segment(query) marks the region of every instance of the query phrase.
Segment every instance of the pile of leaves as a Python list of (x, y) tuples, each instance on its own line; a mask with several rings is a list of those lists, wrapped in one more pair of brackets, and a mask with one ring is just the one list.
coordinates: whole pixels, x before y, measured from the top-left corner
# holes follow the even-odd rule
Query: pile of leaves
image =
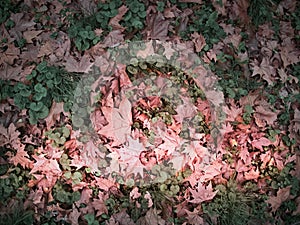
[(189, 0), (147, 1), (23, 0), (5, 0), (1, 3), (0, 74), (0, 204), (1, 224), (120, 224), (298, 224), (300, 220), (300, 95), (299, 90), (300, 68), (300, 4), (295, 0), (213, 1)]

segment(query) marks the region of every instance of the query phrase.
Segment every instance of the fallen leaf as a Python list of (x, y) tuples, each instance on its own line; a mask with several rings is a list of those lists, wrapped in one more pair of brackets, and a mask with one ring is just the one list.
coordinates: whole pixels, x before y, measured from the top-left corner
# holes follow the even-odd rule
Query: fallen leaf
[(244, 173), (245, 180), (255, 180), (259, 178), (260, 177), (260, 173), (259, 169), (254, 170), (254, 168), (253, 168), (249, 171)]
[(50, 130), (53, 125), (55, 125), (56, 122), (60, 120), (61, 113), (62, 113), (66, 116), (70, 115), (68, 114), (70, 113), (65, 112), (63, 107), (64, 105), (64, 103), (63, 102), (57, 103), (54, 101), (53, 102), (48, 115), (44, 120), (46, 121), (47, 129), (48, 130)]
[(142, 143), (139, 142), (139, 140), (132, 139), (130, 136), (128, 139), (128, 143), (126, 144), (121, 148), (119, 150), (120, 160), (119, 158), (120, 165), (126, 176), (131, 174), (133, 173), (136, 177), (139, 173), (140, 174), (142, 178), (144, 175), (144, 171), (143, 173), (144, 168), (146, 168), (141, 162), (140, 158), (140, 154), (144, 151), (145, 151), (145, 148)]
[(43, 32), (43, 30), (30, 30), (23, 32), (23, 35), (27, 43), (31, 43), (32, 45), (33, 41), (31, 41), (39, 35), (39, 34)]
[(90, 57), (88, 55), (84, 55), (79, 61), (74, 58), (75, 57), (70, 56), (66, 57), (66, 62), (64, 63), (65, 69), (69, 72), (86, 73), (88, 73), (93, 65), (94, 64), (90, 61)]
[(17, 151), (15, 155), (9, 157), (9, 161), (13, 163), (16, 167), (19, 163), (25, 170), (25, 168), (29, 168), (29, 169), (33, 167), (33, 161), (31, 161), (27, 151), (25, 151), (25, 145), (21, 144), (20, 145), (18, 149), (16, 149)]
[(103, 107), (101, 108), (103, 113), (105, 117), (109, 124), (98, 131), (98, 134), (102, 135), (108, 138), (112, 138), (113, 140), (112, 146), (116, 146), (125, 143), (127, 139), (127, 136), (130, 135), (131, 131), (132, 119), (131, 104), (128, 99), (124, 97), (120, 103), (119, 108)]
[(0, 79), (5, 80), (10, 80), (21, 81), (24, 77), (20, 75), (20, 74), (22, 70), (22, 66), (19, 66), (13, 67), (5, 63), (1, 65), (3, 66), (2, 67), (0, 71)]
[(189, 200), (189, 202), (199, 204), (206, 201), (211, 200), (212, 200), (217, 193), (219, 191), (213, 191), (212, 185), (210, 181), (209, 185), (205, 186), (204, 184), (200, 183), (199, 182), (196, 190), (195, 190), (191, 188), (188, 188), (189, 192), (190, 192), (193, 199), (191, 200)]
[(165, 18), (161, 12), (156, 12), (151, 8), (149, 7), (147, 11), (147, 15), (146, 20), (148, 30), (147, 33), (147, 39), (151, 39), (166, 40), (168, 39), (168, 31), (170, 22), (166, 19)]
[(289, 199), (290, 195), (290, 192), (291, 186), (287, 186), (289, 187), (279, 189), (276, 196), (271, 196), (267, 201), (267, 203), (271, 204), (272, 211), (270, 212), (275, 212), (281, 205), (284, 202)]
[(263, 151), (263, 146), (268, 146), (272, 144), (272, 143), (269, 139), (265, 137), (261, 137), (261, 138), (254, 140), (251, 142), (252, 147), (256, 148), (263, 152), (264, 150)]
[(114, 29), (118, 29), (122, 30), (126, 29), (119, 24), (119, 23), (128, 10), (128, 7), (124, 5), (122, 5), (118, 10), (118, 14), (114, 17), (110, 19), (109, 24)]
[(196, 52), (200, 52), (206, 44), (206, 43), (205, 39), (203, 35), (196, 32), (195, 31), (192, 35), (191, 33), (192, 41), (193, 41), (195, 46)]
[(165, 225), (166, 223), (166, 221), (159, 215), (161, 212), (162, 211), (155, 209), (157, 208), (152, 208), (148, 210), (145, 216), (140, 218), (137, 222), (136, 224), (139, 225), (151, 225), (155, 224), (156, 225)]
[(103, 47), (108, 47), (112, 48), (119, 45), (119, 44), (123, 43), (124, 39), (124, 34), (119, 30), (114, 30), (110, 32), (109, 33), (105, 38), (103, 42)]
[(185, 210), (185, 211), (187, 215), (188, 224), (195, 225), (204, 225), (204, 221), (202, 217), (200, 217), (201, 211), (196, 208), (194, 208), (192, 212), (186, 209)]

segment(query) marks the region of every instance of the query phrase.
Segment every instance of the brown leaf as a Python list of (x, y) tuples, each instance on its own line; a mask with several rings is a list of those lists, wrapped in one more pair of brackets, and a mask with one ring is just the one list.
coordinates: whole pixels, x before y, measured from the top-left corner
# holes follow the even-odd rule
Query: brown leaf
[(20, 74), (22, 70), (22, 66), (19, 66), (13, 67), (5, 63), (5, 64), (1, 65), (3, 66), (0, 71), (0, 79), (6, 80), (10, 80), (21, 81), (23, 78)]
[(185, 209), (185, 211), (187, 214), (187, 219), (189, 224), (194, 225), (204, 225), (204, 221), (202, 217), (200, 217), (201, 212), (202, 211), (196, 208), (194, 208), (193, 212), (190, 211)]
[(87, 73), (89, 72), (91, 68), (94, 63), (93, 64), (90, 60), (90, 58), (88, 55), (84, 55), (78, 62), (74, 57), (70, 56), (69, 55), (66, 59), (66, 62), (64, 63), (65, 69), (69, 72)]
[(49, 130), (54, 124), (55, 126), (55, 122), (60, 120), (60, 114), (62, 113), (66, 116), (70, 115), (68, 114), (70, 113), (65, 112), (63, 107), (64, 105), (64, 103), (63, 102), (57, 103), (54, 101), (53, 102), (51, 108), (48, 115), (45, 119), (47, 127), (47, 130)]
[(245, 180), (253, 180), (253, 179), (255, 180), (259, 178), (260, 177), (260, 173), (259, 169), (254, 170), (254, 168), (253, 168), (249, 171), (244, 173)]
[(149, 56), (154, 55), (154, 52), (153, 43), (154, 42), (150, 41), (145, 43), (146, 47), (144, 50), (139, 50), (137, 53), (137, 57), (142, 57), (140, 58), (145, 59)]
[(17, 150), (16, 154), (13, 156), (9, 156), (9, 161), (13, 163), (16, 167), (19, 163), (25, 170), (25, 168), (29, 168), (29, 169), (33, 167), (33, 161), (30, 160), (29, 157), (28, 153), (25, 150), (25, 145), (24, 145), (20, 143), (19, 148), (15, 150)]
[(126, 209), (123, 210), (113, 215), (112, 216), (119, 225), (135, 225), (134, 221), (130, 218), (130, 216), (126, 213)]
[(168, 35), (169, 23), (171, 23), (167, 20), (165, 18), (161, 12), (156, 12), (151, 8), (149, 7), (148, 11), (147, 9), (147, 14), (146, 21), (148, 29), (147, 34), (147, 39), (151, 39), (166, 40), (168, 39)]
[(6, 46), (7, 47), (6, 51), (1, 52), (0, 55), (0, 64), (4, 62), (4, 63), (8, 63), (9, 65), (13, 65), (16, 59), (18, 59), (20, 55), (20, 49), (16, 47), (15, 46), (13, 43), (11, 43)]
[(128, 10), (127, 6), (123, 5), (118, 9), (118, 14), (114, 17), (110, 19), (109, 24), (114, 29), (118, 29), (122, 30), (126, 29), (119, 24), (119, 23)]
[(139, 219), (136, 224), (139, 225), (154, 225), (152, 224), (159, 225), (165, 225), (166, 223), (166, 221), (159, 215), (161, 212), (161, 211), (154, 208), (152, 208), (148, 210), (145, 216)]
[(270, 197), (267, 201), (267, 203), (271, 204), (272, 212), (274, 212), (280, 207), (282, 203), (289, 199), (290, 195), (290, 192), (291, 186), (288, 186), (288, 187), (280, 189), (277, 191), (277, 195), (275, 196)]
[(259, 63), (256, 61), (250, 65), (254, 66), (253, 67), (253, 71), (252, 76), (259, 75), (266, 81), (267, 81), (268, 85), (273, 85), (273, 80), (274, 82), (276, 72), (275, 68), (274, 68), (266, 57), (264, 57), (261, 63)]
[(196, 32), (195, 31), (192, 35), (191, 33), (192, 41), (193, 41), (195, 46), (196, 52), (200, 52), (206, 44), (206, 43), (205, 39), (203, 35)]
[(124, 39), (124, 34), (122, 34), (121, 30), (114, 30), (110, 32), (109, 33), (106, 37), (105, 37), (103, 45), (103, 47), (114, 47), (120, 44), (121, 43), (123, 43)]
[(43, 30), (31, 30), (23, 32), (23, 35), (27, 43), (31, 43), (32, 45), (33, 41), (32, 40), (36, 38), (39, 34), (43, 32)]
[(179, 2), (190, 3), (195, 3), (202, 4), (202, 0), (179, 0)]
[(139, 140), (132, 139), (130, 136), (128, 139), (128, 144), (123, 146), (120, 150), (119, 148), (119, 154), (120, 156), (119, 160), (121, 167), (122, 171), (123, 169), (126, 175), (128, 175), (132, 174), (133, 173), (136, 177), (139, 173), (140, 174), (142, 178), (144, 176), (144, 172), (143, 171), (146, 167), (141, 163), (140, 156), (143, 151), (145, 151), (145, 148), (142, 143), (139, 142)]
[(261, 100), (260, 105), (256, 106), (255, 109), (254, 117), (258, 119), (260, 119), (266, 122), (268, 125), (273, 126), (275, 121), (276, 119), (277, 121), (277, 116), (278, 112), (276, 112), (272, 111), (270, 104), (264, 101), (262, 101)]

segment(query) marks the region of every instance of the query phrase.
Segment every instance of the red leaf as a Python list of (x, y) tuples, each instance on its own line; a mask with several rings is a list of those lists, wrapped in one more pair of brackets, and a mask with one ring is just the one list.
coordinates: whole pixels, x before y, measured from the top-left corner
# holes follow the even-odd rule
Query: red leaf
[(249, 172), (245, 172), (244, 175), (245, 179), (248, 180), (253, 180), (253, 179), (255, 180), (259, 178), (260, 174), (260, 173), (259, 169), (254, 170), (254, 168), (252, 168)]
[(259, 149), (259, 150), (263, 151), (263, 146), (268, 146), (272, 144), (272, 142), (268, 139), (265, 137), (261, 137), (260, 139), (254, 140), (251, 142), (251, 145), (255, 148)]
[(140, 159), (140, 155), (145, 149), (143, 145), (139, 142), (139, 140), (132, 139), (130, 136), (128, 139), (128, 144), (123, 146), (119, 151), (120, 159), (119, 159), (121, 166), (122, 170), (124, 171), (126, 175), (130, 175), (132, 172), (135, 176), (136, 175), (140, 174), (142, 178), (144, 174), (142, 170), (146, 167), (141, 163)]
[(16, 167), (19, 163), (23, 168), (32, 168), (33, 166), (33, 162), (29, 159), (29, 155), (28, 154), (24, 149), (25, 149), (25, 145), (24, 145), (20, 143), (20, 145), (15, 156), (10, 157), (9, 161), (10, 160)]
[(189, 200), (189, 202), (199, 204), (205, 201), (207, 201), (213, 199), (215, 195), (216, 195), (218, 191), (213, 191), (213, 190), (212, 186), (211, 181), (208, 186), (203, 185), (200, 183), (198, 183), (198, 186), (196, 190), (189, 188), (189, 192), (192, 194), (193, 200)]
[(105, 117), (109, 124), (101, 129), (98, 133), (108, 138), (112, 138), (113, 140), (112, 146), (116, 146), (125, 143), (127, 139), (126, 137), (131, 134), (132, 117), (131, 108), (131, 104), (127, 98), (123, 98), (121, 102), (120, 103), (119, 108), (102, 107), (102, 111)]

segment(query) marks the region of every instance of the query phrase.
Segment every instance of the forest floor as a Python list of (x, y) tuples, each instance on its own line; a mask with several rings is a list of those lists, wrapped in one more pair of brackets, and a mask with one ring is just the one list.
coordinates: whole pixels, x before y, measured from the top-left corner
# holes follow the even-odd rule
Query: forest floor
[(269, 224), (300, 224), (300, 2), (295, 0), (210, 0), (132, 0), (0, 0), (0, 206), (1, 224), (32, 224), (143, 225), (218, 224), (222, 225)]

